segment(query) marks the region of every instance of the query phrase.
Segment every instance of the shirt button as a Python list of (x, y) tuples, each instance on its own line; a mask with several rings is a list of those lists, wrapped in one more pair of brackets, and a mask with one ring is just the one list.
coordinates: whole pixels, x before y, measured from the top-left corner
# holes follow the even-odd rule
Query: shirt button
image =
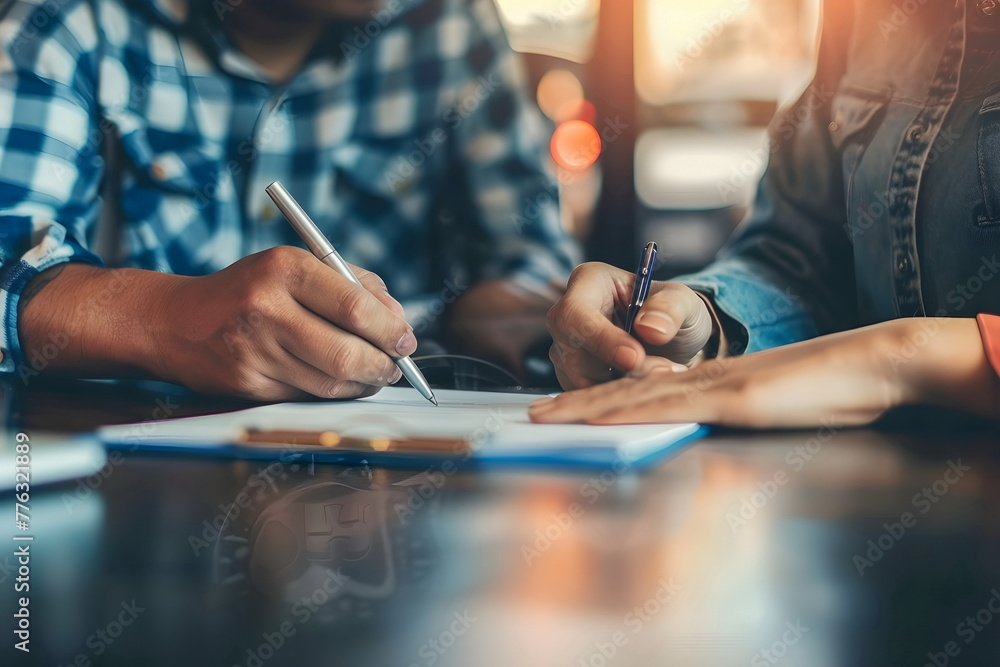
[(898, 260), (896, 266), (896, 271), (897, 275), (901, 276), (905, 275), (908, 269), (909, 264), (907, 258), (903, 257)]
[(978, 4), (983, 14), (990, 16), (994, 15), (1000, 7), (1000, 3), (996, 0), (980, 0)]
[(926, 128), (923, 124), (917, 125), (911, 127), (908, 133), (908, 138), (911, 142), (915, 142), (920, 141), (923, 136), (925, 132)]

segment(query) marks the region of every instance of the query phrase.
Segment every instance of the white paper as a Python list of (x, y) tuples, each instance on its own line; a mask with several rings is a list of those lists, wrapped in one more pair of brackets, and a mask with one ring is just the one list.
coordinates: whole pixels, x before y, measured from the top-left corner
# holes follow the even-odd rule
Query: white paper
[(333, 431), (347, 437), (374, 438), (415, 437), (457, 438), (471, 439), (479, 458), (523, 457), (527, 455), (558, 457), (563, 455), (612, 458), (617, 455), (627, 461), (637, 459), (695, 433), (700, 426), (696, 424), (613, 425), (608, 426), (532, 424), (528, 418), (527, 407), (538, 395), (440, 390), (435, 392), (440, 404), (437, 408), (411, 388), (389, 387), (372, 397), (354, 401), (274, 404), (223, 414), (103, 428), (97, 433), (104, 443), (147, 444), (174, 444), (184, 447), (195, 445), (214, 446), (233, 443), (245, 429)]

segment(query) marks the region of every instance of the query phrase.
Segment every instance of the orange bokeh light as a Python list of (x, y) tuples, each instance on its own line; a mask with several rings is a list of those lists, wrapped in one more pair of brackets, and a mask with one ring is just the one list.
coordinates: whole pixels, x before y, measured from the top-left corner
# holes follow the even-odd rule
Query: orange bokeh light
[(589, 101), (584, 99), (580, 99), (567, 102), (559, 108), (557, 115), (557, 123), (573, 120), (582, 120), (591, 124), (595, 124), (597, 112), (594, 104)]
[(553, 69), (545, 73), (538, 84), (537, 93), (537, 99), (539, 106), (545, 115), (557, 123), (576, 117), (575, 112), (584, 101), (582, 84), (575, 74), (567, 70), (559, 69)]
[(553, 134), (550, 146), (553, 159), (562, 168), (573, 171), (581, 171), (593, 165), (600, 156), (602, 149), (601, 137), (594, 126), (584, 120), (572, 120), (561, 123)]

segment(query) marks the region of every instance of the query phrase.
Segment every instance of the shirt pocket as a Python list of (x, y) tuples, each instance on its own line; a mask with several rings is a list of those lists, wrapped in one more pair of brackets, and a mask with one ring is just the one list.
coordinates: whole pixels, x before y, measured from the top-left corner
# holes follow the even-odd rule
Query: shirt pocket
[(215, 161), (209, 161), (201, 147), (167, 148), (156, 146), (145, 127), (118, 134), (127, 165), (122, 165), (129, 169), (137, 187), (172, 193), (194, 196), (199, 193), (199, 184), (207, 183), (206, 175), (210, 173)]
[(852, 89), (841, 89), (834, 97), (831, 107), (831, 122), (829, 126), (831, 141), (834, 147), (841, 155), (847, 201), (849, 206), (853, 206), (854, 190), (854, 182), (863, 158), (883, 119), (887, 101), (884, 97), (865, 92), (861, 93)]
[(438, 156), (437, 152), (446, 150), (443, 143), (412, 136), (393, 138), (358, 137), (333, 149), (333, 165), (338, 174), (338, 188), (353, 191), (360, 195), (382, 200), (395, 200), (420, 189)]
[(121, 166), (121, 204), (127, 221), (153, 221), (169, 213), (176, 220), (159, 222), (186, 223), (235, 198), (233, 178), (236, 174), (230, 169), (223, 169), (222, 161), (200, 137), (169, 133), (149, 127), (142, 119), (129, 113), (110, 118), (117, 128), (123, 162)]
[(241, 221), (235, 184), (239, 173), (217, 155), (222, 151), (196, 136), (189, 137), (152, 128), (140, 118), (128, 113), (109, 114), (108, 119), (116, 126), (118, 146), (117, 182), (118, 216), (126, 253), (130, 257), (156, 256), (161, 265), (176, 273), (203, 274), (222, 268), (240, 257), (240, 243), (224, 243), (227, 238), (223, 231), (241, 234)]
[(979, 113), (979, 129), (977, 141), (977, 159), (984, 204), (977, 215), (977, 221), (980, 226), (1000, 225), (1000, 92), (985, 99)]

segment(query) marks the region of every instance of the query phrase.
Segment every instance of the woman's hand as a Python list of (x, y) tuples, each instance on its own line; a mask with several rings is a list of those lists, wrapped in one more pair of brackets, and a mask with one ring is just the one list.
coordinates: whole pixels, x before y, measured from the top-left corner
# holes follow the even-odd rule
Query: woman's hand
[(548, 328), (554, 341), (550, 354), (563, 389), (578, 389), (610, 380), (612, 367), (623, 372), (632, 372), (641, 367), (649, 354), (667, 358), (686, 365), (707, 345), (713, 333), (713, 319), (704, 300), (688, 287), (678, 283), (653, 282), (649, 295), (634, 324), (635, 337), (627, 334), (615, 320), (615, 312), (624, 312), (629, 305), (635, 274), (601, 263), (587, 263), (578, 267), (571, 276), (565, 295), (548, 313)]
[(660, 359), (649, 358), (632, 377), (534, 402), (530, 410), (531, 420), (540, 423), (604, 423), (697, 422), (749, 428), (807, 427), (831, 422), (841, 425), (868, 424), (892, 408), (909, 404), (931, 404), (954, 408), (986, 416), (998, 416), (998, 378), (986, 360), (976, 320), (919, 318), (893, 321), (745, 356), (709, 361), (690, 371)]

